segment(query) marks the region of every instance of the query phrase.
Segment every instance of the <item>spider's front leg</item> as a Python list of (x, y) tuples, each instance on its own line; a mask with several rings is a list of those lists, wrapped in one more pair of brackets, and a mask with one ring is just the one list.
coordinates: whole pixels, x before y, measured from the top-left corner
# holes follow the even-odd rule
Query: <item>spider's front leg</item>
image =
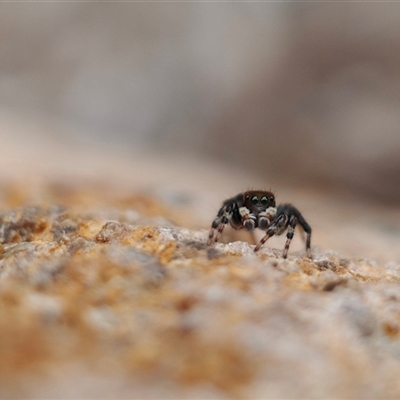
[(223, 205), (219, 211), (216, 217), (212, 223), (211, 229), (210, 229), (208, 238), (207, 245), (211, 245), (214, 243), (218, 242), (226, 225), (231, 222), (232, 216), (236, 211), (237, 214), (237, 206), (234, 201), (228, 200)]
[(283, 252), (281, 257), (286, 258), (287, 256), (291, 241), (294, 235), (295, 228), (298, 222), (307, 235), (306, 244), (306, 249), (307, 257), (311, 258), (311, 251), (310, 247), (311, 243), (311, 228), (299, 211), (292, 204), (283, 204), (278, 207), (276, 216), (273, 222), (268, 228), (265, 235), (255, 248), (256, 253), (269, 238), (275, 235), (280, 235), (287, 230), (286, 238), (287, 238)]
[(212, 224), (209, 234), (207, 244), (209, 245), (218, 242), (226, 225), (229, 223), (234, 229), (238, 230), (244, 228), (248, 230), (253, 230), (256, 225), (256, 218), (247, 208), (243, 206), (243, 195), (242, 193), (234, 197), (225, 201), (222, 206)]
[(217, 216), (212, 223), (211, 229), (210, 229), (208, 237), (207, 245), (211, 245), (214, 243), (218, 242), (223, 231), (226, 225), (229, 221), (229, 218), (227, 214), (226, 210), (223, 209), (226, 207), (222, 207)]

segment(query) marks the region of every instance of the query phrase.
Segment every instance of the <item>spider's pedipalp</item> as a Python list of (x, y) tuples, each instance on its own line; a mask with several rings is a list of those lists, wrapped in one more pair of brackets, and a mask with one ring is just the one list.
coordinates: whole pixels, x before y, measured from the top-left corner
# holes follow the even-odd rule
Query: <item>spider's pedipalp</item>
[(239, 213), (242, 219), (241, 225), (249, 231), (253, 231), (255, 229), (256, 225), (256, 216), (250, 212), (250, 210), (246, 207), (240, 207), (239, 209)]

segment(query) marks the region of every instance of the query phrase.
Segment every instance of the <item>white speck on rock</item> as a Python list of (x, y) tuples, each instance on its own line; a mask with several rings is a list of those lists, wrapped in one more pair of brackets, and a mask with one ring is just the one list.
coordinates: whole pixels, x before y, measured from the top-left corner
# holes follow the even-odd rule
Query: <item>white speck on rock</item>
[(29, 309), (38, 314), (46, 322), (58, 319), (62, 313), (62, 305), (59, 299), (51, 296), (38, 293), (30, 293), (24, 299)]

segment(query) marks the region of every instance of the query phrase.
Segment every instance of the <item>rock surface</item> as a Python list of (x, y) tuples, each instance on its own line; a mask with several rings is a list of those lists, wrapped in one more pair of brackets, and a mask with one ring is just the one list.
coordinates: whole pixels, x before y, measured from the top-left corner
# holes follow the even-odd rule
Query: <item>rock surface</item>
[(121, 195), (102, 186), (76, 190), (70, 186), (50, 185), (45, 187), (46, 199), (41, 206), (28, 206), (20, 191), (4, 187), (3, 210), (0, 215), (0, 396), (10, 398), (116, 398), (400, 398), (400, 263), (347, 257), (314, 245), (312, 260), (304, 258), (304, 250), (292, 250), (286, 260), (280, 258), (281, 250), (265, 246), (256, 256), (252, 244), (240, 241), (206, 247), (207, 230), (194, 228), (194, 217), (177, 205), (173, 206), (144, 194)]

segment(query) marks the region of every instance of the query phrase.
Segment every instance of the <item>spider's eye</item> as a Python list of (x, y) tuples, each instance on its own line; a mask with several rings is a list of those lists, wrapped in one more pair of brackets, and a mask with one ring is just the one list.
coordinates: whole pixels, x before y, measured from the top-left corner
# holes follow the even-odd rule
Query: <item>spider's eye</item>
[(261, 199), (261, 204), (265, 205), (268, 204), (268, 198), (265, 196), (264, 195)]
[(259, 200), (257, 196), (253, 196), (251, 199), (252, 204), (254, 204), (254, 205), (258, 203)]

